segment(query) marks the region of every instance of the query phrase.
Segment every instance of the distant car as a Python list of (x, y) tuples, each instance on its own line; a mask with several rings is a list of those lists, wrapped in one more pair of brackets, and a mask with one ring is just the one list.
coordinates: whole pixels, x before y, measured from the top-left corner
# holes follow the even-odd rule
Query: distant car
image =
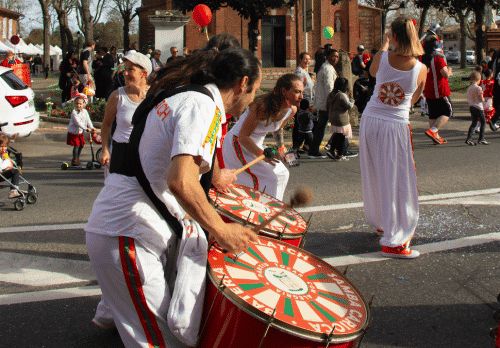
[(468, 64), (475, 64), (476, 62), (475, 52), (472, 50), (466, 50), (466, 59)]
[(34, 91), (29, 87), (20, 79), (15, 75), (12, 69), (4, 67), (0, 67), (0, 124), (6, 124), (1, 127), (2, 131), (10, 135), (18, 133), (20, 137), (27, 137), (39, 127), (39, 113), (35, 111), (34, 102)]
[(461, 55), (459, 51), (447, 51), (445, 55), (447, 62), (452, 63), (459, 63), (461, 59)]

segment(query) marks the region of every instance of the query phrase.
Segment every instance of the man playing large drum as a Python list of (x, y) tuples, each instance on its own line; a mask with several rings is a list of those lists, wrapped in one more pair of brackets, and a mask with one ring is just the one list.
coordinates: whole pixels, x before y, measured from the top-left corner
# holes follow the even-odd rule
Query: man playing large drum
[[(226, 112), (240, 115), (252, 101), (261, 80), (260, 62), (249, 52), (240, 48), (229, 48), (218, 53), (215, 49), (185, 58), (183, 65), (200, 68), (209, 60), (207, 71), (168, 69), (158, 76), (167, 81), (178, 79), (178, 73), (193, 76), (192, 84), (204, 86), (212, 97), (193, 91), (188, 91), (160, 100), (148, 115), (143, 134), (138, 147), (140, 163), (154, 193), (184, 227), (182, 243), (193, 234), (203, 235), (200, 226), (210, 233), (222, 248), (231, 253), (239, 252), (247, 248), (249, 243), (258, 240), (251, 230), (237, 223), (224, 223), (207, 199), (199, 180), (201, 174), (207, 172), (213, 166), (215, 179), (223, 186), (232, 182), (236, 178), (230, 170), (219, 172), (217, 163), (213, 164), (216, 142), (220, 134), (220, 123)], [(196, 342), (196, 332), (181, 343), (176, 328), (172, 329), (166, 318), (175, 294), (184, 290), (177, 288), (178, 280), (172, 294), (164, 275), (175, 271), (176, 261), (174, 257), (177, 241), (175, 232), (157, 211), (136, 177), (114, 172), (107, 177), (105, 185), (96, 200), (86, 229), (88, 253), (102, 291), (110, 302), (116, 326), (126, 347), (182, 347), (195, 345), (187, 342)], [(206, 246), (205, 241), (204, 260), (192, 260), (203, 268), (200, 275), (189, 275), (187, 281), (198, 281), (205, 276)], [(191, 313), (185, 313), (186, 320), (191, 321)]]

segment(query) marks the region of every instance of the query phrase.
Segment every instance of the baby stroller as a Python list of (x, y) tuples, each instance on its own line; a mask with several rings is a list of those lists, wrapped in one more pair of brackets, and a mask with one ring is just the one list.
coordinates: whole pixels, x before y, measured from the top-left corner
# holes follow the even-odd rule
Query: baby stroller
[[(21, 174), (21, 170), (23, 163), (22, 154), (13, 148), (9, 146), (7, 149), (7, 153), (10, 158), (16, 158), (13, 161), (15, 166), (20, 172), (19, 178), (20, 180), (18, 185), (13, 184), (10, 180), (5, 177), (1, 171), (0, 174), (0, 182), (6, 182), (10, 188), (18, 191), (20, 195), (14, 203), (14, 208), (19, 211), (24, 209), (26, 203), (33, 204), (37, 201), (38, 195), (34, 186), (24, 178)], [(25, 187), (25, 190), (21, 189)], [(1, 131), (1, 124), (0, 129)]]

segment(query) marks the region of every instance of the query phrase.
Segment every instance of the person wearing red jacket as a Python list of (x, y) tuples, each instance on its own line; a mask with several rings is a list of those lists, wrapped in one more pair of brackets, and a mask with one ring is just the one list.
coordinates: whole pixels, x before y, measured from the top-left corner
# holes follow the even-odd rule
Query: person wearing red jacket
[(442, 126), (444, 126), (453, 115), (453, 108), (450, 99), (450, 93), (448, 78), (451, 76), (452, 70), (447, 64), (444, 56), (438, 50), (438, 39), (434, 34), (426, 37), (424, 44), (424, 48), (425, 54), (421, 57), (421, 61), (427, 66), (428, 70), (424, 92), (428, 107), (429, 119), (429, 129), (424, 133), (436, 144), (445, 144), (447, 141), (440, 137), (438, 132)]
[(4, 59), (0, 65), (5, 67), (10, 68), (14, 65), (19, 64), (21, 64), (21, 61), (20, 61), (14, 57), (14, 53), (11, 51), (7, 51), (7, 58)]

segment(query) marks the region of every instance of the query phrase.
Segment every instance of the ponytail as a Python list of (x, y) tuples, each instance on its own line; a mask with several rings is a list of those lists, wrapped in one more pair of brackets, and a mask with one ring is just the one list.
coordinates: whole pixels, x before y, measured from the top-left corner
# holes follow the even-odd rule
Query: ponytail
[(406, 16), (401, 16), (392, 21), (391, 27), (392, 33), (396, 36), (396, 40), (397, 44), (395, 48), (395, 52), (400, 55), (405, 56), (410, 56), (414, 57), (423, 55), (424, 51), (418, 37), (418, 34), (413, 20)]

